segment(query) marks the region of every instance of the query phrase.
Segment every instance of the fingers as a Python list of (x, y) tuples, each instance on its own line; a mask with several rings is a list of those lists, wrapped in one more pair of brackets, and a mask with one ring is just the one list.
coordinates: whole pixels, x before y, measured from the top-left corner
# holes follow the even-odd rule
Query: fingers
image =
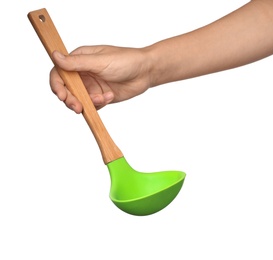
[[(87, 78), (84, 73), (82, 73), (86, 71), (96, 73), (100, 71), (100, 69), (103, 65), (100, 66), (99, 58), (95, 55), (95, 48), (88, 48), (82, 47), (77, 49), (71, 54), (66, 56), (55, 50), (52, 55), (53, 59), (57, 66), (64, 70), (69, 71), (75, 71), (82, 72), (81, 76), (86, 86), (92, 101), (97, 110), (103, 107), (108, 104), (114, 100), (114, 94), (106, 83), (98, 78), (92, 78), (89, 74)], [(77, 113), (81, 113), (83, 108), (80, 102), (69, 92), (55, 67), (50, 71), (50, 83), (52, 91), (56, 94), (59, 99), (65, 103), (67, 107), (71, 109)], [(92, 66), (95, 64), (97, 66)]]
[(77, 99), (77, 98), (72, 95), (69, 91), (68, 89), (67, 91), (67, 97), (65, 101), (64, 102), (68, 108), (74, 111), (75, 113), (80, 114), (82, 112), (83, 108), (81, 104)]
[(65, 101), (67, 97), (67, 89), (65, 88), (63, 80), (62, 80), (57, 71), (54, 67), (50, 72), (50, 84), (52, 91), (61, 101)]
[(73, 96), (65, 86), (63, 81), (55, 68), (53, 68), (50, 73), (50, 84), (52, 92), (59, 98), (59, 100), (63, 101), (68, 108), (72, 110), (76, 113), (78, 114), (82, 112), (82, 107), (81, 103), (77, 100), (77, 98)]
[[(50, 84), (52, 92), (59, 98), (59, 100), (63, 101), (68, 108), (72, 110), (77, 114), (81, 113), (83, 108), (80, 102), (71, 93), (65, 86), (63, 81), (55, 68), (53, 68), (50, 73)], [(110, 91), (110, 88), (107, 92), (100, 94), (90, 94), (90, 97), (93, 103), (97, 110), (98, 110), (105, 106), (113, 101), (114, 97), (114, 93)]]
[(113, 101), (114, 97), (114, 93), (112, 92), (105, 92), (107, 93), (99, 94), (90, 94), (91, 99), (93, 103), (97, 110), (98, 110), (105, 106)]

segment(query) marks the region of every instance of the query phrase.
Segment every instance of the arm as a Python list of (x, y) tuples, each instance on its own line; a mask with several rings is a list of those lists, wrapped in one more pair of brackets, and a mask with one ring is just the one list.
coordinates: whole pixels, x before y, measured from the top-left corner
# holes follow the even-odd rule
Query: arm
[[(186, 79), (233, 68), (253, 62), (273, 54), (273, 0), (254, 0), (224, 17), (210, 24), (196, 30), (178, 36), (163, 40), (152, 45), (142, 48), (125, 48), (110, 46), (87, 46), (78, 48), (68, 56), (62, 58), (57, 52), (52, 54), (57, 65), (66, 70), (73, 70), (79, 72), (94, 104), (98, 109), (110, 103), (123, 101), (145, 92), (148, 88), (170, 82)], [(66, 105), (77, 113), (81, 112), (82, 108), (80, 103), (66, 89), (57, 71), (53, 68), (50, 77), (50, 83), (52, 90)]]
[(152, 86), (212, 73), (229, 69), (244, 65), (258, 60), (273, 54), (273, 0), (254, 0), (239, 9), (220, 19), (208, 25), (191, 32), (172, 38), (164, 40), (146, 48), (146, 50), (155, 65), (151, 65), (151, 80)]

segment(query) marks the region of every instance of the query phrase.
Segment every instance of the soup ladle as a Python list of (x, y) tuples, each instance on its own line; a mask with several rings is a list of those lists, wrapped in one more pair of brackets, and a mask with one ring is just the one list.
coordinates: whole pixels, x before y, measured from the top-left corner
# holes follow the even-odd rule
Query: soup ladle
[[(109, 197), (116, 206), (123, 211), (131, 215), (142, 216), (153, 214), (161, 210), (171, 203), (180, 191), (184, 181), (186, 174), (180, 171), (168, 171), (145, 173), (134, 170), (129, 164), (121, 151), (114, 142), (105, 127), (78, 73), (65, 71), (55, 65), (68, 90), (81, 102), (83, 108), (82, 114), (95, 138), (100, 150), (104, 162), (107, 166), (110, 174), (111, 184)], [(48, 54), (53, 62), (52, 53), (56, 50), (65, 55), (69, 55), (52, 20), (45, 8), (37, 10), (28, 13), (28, 17), (32, 25)]]

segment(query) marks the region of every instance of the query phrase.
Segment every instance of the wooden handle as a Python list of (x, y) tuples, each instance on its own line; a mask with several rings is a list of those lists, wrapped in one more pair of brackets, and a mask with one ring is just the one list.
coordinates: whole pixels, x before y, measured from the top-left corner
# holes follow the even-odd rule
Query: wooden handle
[[(123, 157), (123, 154), (115, 144), (110, 136), (101, 120), (81, 79), (77, 72), (68, 72), (61, 69), (55, 65), (59, 73), (66, 85), (69, 90), (81, 103), (83, 107), (83, 111), (82, 113), (92, 132), (97, 142), (99, 147), (105, 164), (117, 159)], [(46, 9), (42, 9), (30, 12), (29, 11), (28, 17), (32, 25), (45, 48), (48, 54), (53, 62), (52, 55), (53, 51), (57, 50), (65, 55), (69, 54), (68, 53)]]

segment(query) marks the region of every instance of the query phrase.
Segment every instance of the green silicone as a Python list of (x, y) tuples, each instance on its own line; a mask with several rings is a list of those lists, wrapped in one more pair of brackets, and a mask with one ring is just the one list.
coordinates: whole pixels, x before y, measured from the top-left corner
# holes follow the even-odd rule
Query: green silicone
[(111, 179), (110, 198), (115, 205), (124, 212), (134, 215), (140, 216), (149, 215), (157, 212), (166, 207), (178, 194), (183, 184), (186, 174), (180, 171), (168, 171), (148, 173), (144, 173), (136, 171), (130, 166), (124, 157), (123, 157), (106, 164), (110, 173)]

